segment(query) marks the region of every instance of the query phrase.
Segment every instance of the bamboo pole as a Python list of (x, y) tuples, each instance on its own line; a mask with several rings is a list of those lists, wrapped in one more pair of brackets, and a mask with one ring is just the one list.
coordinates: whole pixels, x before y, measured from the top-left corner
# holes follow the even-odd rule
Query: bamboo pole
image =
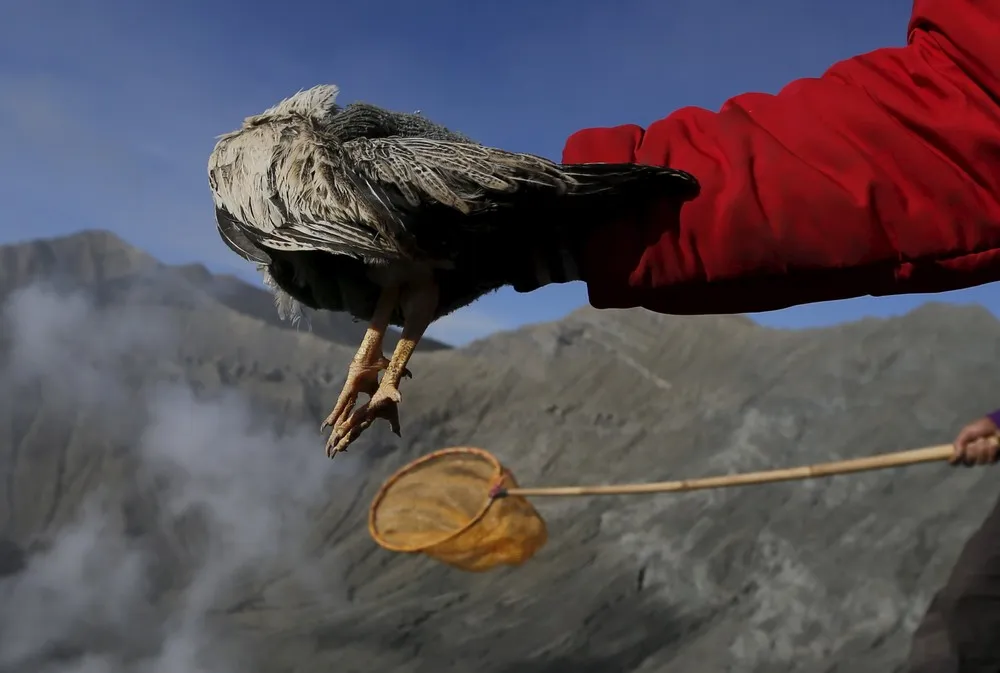
[[(622, 495), (679, 492), (817, 478), (948, 460), (953, 456), (953, 445), (947, 444), (860, 458), (782, 469), (673, 481), (637, 484), (549, 487), (520, 487), (497, 490), (495, 497), (510, 495), (529, 497), (610, 495)], [(996, 443), (1000, 441), (999, 437), (992, 440)]]

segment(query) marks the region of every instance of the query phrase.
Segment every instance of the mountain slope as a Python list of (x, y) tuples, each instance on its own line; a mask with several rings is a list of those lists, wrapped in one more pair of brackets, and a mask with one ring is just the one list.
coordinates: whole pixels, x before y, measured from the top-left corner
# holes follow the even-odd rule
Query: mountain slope
[[(92, 230), (60, 238), (0, 246), (0, 297), (40, 279), (60, 287), (97, 287), (109, 284), (131, 286), (139, 284), (163, 293), (163, 297), (145, 296), (144, 301), (190, 301), (190, 295), (206, 295), (219, 304), (278, 328), (292, 330), (300, 329), (279, 318), (271, 294), (262, 287), (253, 287), (232, 276), (213, 274), (202, 265), (166, 266), (107, 231)], [(356, 348), (365, 333), (366, 325), (355, 321), (348, 315), (325, 312), (311, 312), (309, 331), (324, 339)], [(449, 347), (433, 339), (423, 339), (418, 348), (422, 351), (442, 350)], [(398, 331), (393, 330), (386, 338), (386, 350), (393, 348), (398, 338)]]
[(537, 501), (551, 529), (549, 546), (522, 568), (469, 576), (422, 558), (389, 554), (375, 547), (364, 530), (367, 505), (383, 478), (407, 461), (442, 446), (469, 444), (491, 449), (526, 485), (646, 481), (818, 462), (948, 441), (956, 426), (997, 404), (994, 382), (1000, 375), (1000, 324), (983, 310), (931, 304), (904, 317), (801, 332), (769, 330), (737, 317), (674, 318), (642, 312), (580, 310), (564, 320), (491, 337), (466, 348), (417, 354), (403, 392), (402, 442), (378, 426), (347, 455), (328, 462), (315, 427), (336, 394), (351, 349), (313, 334), (283, 329), (183, 289), (168, 291), (161, 275), (104, 275), (80, 294), (33, 288), (9, 295), (4, 316), (0, 413), (0, 532), (12, 559), (27, 553), (27, 566), (0, 583), (0, 670), (67, 670), (85, 664), (104, 671), (532, 671), (897, 671), (923, 608), (998, 492), (992, 471), (928, 466), (819, 481), (677, 495)]

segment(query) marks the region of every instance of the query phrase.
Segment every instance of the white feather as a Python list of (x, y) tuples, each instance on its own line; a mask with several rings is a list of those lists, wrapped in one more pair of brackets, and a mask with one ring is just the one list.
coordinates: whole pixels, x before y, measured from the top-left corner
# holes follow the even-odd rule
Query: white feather
[(301, 324), (307, 330), (311, 330), (311, 319), (306, 307), (280, 288), (270, 273), (267, 265), (260, 264), (256, 267), (261, 274), (265, 285), (271, 290), (274, 295), (275, 305), (280, 319), (290, 321), (293, 326), (297, 327)]

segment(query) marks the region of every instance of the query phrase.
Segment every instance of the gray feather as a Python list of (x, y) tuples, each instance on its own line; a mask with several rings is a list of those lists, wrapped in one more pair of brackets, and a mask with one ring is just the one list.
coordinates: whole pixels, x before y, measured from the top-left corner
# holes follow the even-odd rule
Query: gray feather
[(489, 204), (483, 196), (509, 194), (528, 184), (549, 186), (561, 193), (576, 181), (554, 163), (536, 156), (484, 147), (414, 114), (392, 113), (361, 103), (341, 109), (334, 104), (337, 87), (322, 86), (299, 93), (260, 115), (247, 118), (241, 130), (221, 137), (209, 160), (209, 174), (216, 206), (252, 230), (263, 246), (285, 251), (317, 250), (364, 259), (401, 260), (415, 257), (420, 247), (407, 234), (406, 227), (397, 210), (402, 205), (414, 210), (427, 203), (436, 203), (466, 214)]
[(300, 92), (259, 114), (246, 118), (239, 130), (220, 136), (207, 165), (220, 236), (236, 253), (268, 270), (264, 278), (275, 290), (279, 312), (291, 319), (302, 315), (296, 297), (310, 306), (349, 311), (364, 319), (379, 288), (427, 278), (442, 270), (452, 270), (459, 284), (443, 295), (438, 313), (442, 315), (510, 281), (498, 249), (512, 251), (564, 224), (591, 216), (592, 206), (603, 205), (604, 218), (615, 216), (616, 196), (639, 192), (658, 197), (667, 184), (693, 195), (698, 183), (681, 171), (645, 166), (562, 166), (541, 157), (485, 147), (418, 114), (391, 112), (365, 103), (337, 106), (337, 86), (323, 85)]

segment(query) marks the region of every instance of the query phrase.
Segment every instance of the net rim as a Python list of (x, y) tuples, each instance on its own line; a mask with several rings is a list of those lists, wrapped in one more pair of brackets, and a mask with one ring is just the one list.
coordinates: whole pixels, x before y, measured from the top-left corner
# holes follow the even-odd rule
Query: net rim
[(434, 451), (406, 464), (386, 479), (374, 497), (369, 508), (368, 525), (370, 535), (380, 546), (389, 551), (408, 553), (422, 552), (435, 546), (451, 540), (462, 534), (480, 522), (493, 504), (494, 499), (489, 497), (487, 492), (484, 504), (465, 525), (431, 543), (417, 546), (409, 545), (396, 545), (385, 540), (379, 532), (376, 525), (376, 513), (390, 488), (403, 477), (429, 462), (451, 455), (474, 455), (484, 459), (493, 467), (493, 484), (503, 481), (505, 471), (498, 459), (486, 450), (474, 447), (452, 447)]

